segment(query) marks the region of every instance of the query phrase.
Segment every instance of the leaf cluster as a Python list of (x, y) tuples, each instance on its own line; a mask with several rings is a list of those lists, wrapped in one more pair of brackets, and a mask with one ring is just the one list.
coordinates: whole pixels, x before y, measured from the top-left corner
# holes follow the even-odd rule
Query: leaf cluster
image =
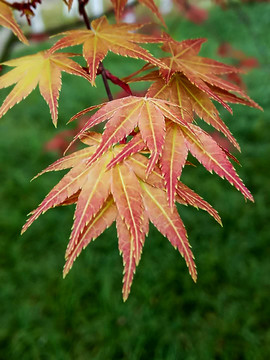
[[(185, 228), (177, 209), (177, 203), (188, 205), (205, 210), (221, 224), (221, 220), (216, 210), (180, 180), (183, 168), (190, 163), (187, 159), (189, 153), (201, 163), (209, 172), (213, 172), (225, 179), (241, 192), (246, 199), (253, 201), (253, 197), (236, 172), (230, 160), (235, 158), (196, 123), (196, 115), (225, 135), (236, 149), (240, 150), (239, 144), (221, 118), (213, 101), (218, 102), (232, 114), (232, 109), (228, 103), (237, 103), (260, 108), (241, 88), (225, 79), (223, 75), (238, 73), (239, 69), (198, 55), (205, 39), (192, 39), (178, 42), (164, 32), (159, 36), (145, 35), (137, 32), (143, 25), (120, 23), (126, 1), (112, 1), (116, 12), (117, 24), (110, 24), (105, 16), (92, 21), (90, 29), (71, 30), (60, 34), (61, 38), (49, 49), (34, 55), (8, 61), (3, 64), (14, 68), (0, 77), (0, 89), (16, 84), (4, 101), (0, 109), (0, 117), (38, 86), (41, 94), (49, 106), (53, 123), (57, 126), (58, 110), (58, 100), (61, 87), (61, 72), (82, 76), (93, 86), (98, 73), (129, 91), (129, 96), (97, 105), (92, 105), (72, 117), (71, 122), (86, 115), (85, 124), (74, 138), (71, 145), (78, 139), (85, 145), (83, 149), (61, 158), (40, 173), (70, 169), (44, 199), (37, 209), (33, 211), (23, 228), (23, 232), (43, 213), (56, 206), (75, 204), (74, 221), (66, 253), (65, 276), (82, 250), (115, 221), (124, 268), (123, 293), (124, 301), (128, 297), (136, 267), (139, 263), (150, 222), (163, 234), (185, 259), (191, 277), (196, 282), (197, 270)], [(121, 80), (104, 70), (102, 62), (109, 50), (119, 55), (142, 59), (147, 63), (143, 68)], [(11, 27), (21, 40), (27, 42), (23, 35), (14, 23), (10, 9), (5, 3), (0, 2), (0, 14), (1, 24)], [(152, 82), (144, 96), (133, 96), (128, 85), (138, 81)], [(82, 55), (87, 65), (83, 68), (71, 58), (81, 55), (58, 51), (76, 45), (82, 45)], [(160, 43), (165, 56), (157, 59), (138, 43)], [(152, 0), (140, 0), (146, 5), (163, 21), (158, 9)], [(105, 123), (103, 133), (93, 132), (93, 126)], [(6, 10), (9, 21), (8, 26), (1, 16)]]

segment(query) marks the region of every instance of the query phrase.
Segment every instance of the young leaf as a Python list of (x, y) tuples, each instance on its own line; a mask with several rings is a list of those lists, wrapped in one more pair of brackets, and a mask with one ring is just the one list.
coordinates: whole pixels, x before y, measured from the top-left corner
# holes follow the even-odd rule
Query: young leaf
[(28, 41), (24, 35), (20, 28), (16, 22), (11, 9), (8, 5), (2, 2), (0, 2), (0, 25), (1, 25), (8, 28), (12, 30), (12, 31), (19, 39), (21, 41), (27, 45), (28, 45)]
[(150, 36), (134, 33), (134, 31), (139, 29), (144, 25), (134, 24), (116, 24), (110, 25), (104, 15), (101, 18), (93, 20), (91, 23), (91, 30), (74, 30), (61, 33), (64, 37), (58, 41), (51, 49), (52, 52), (67, 47), (75, 45), (83, 44), (83, 55), (86, 60), (89, 67), (89, 73), (92, 85), (94, 85), (97, 71), (99, 64), (105, 57), (108, 51), (110, 51), (123, 56), (127, 56), (135, 58), (140, 58), (159, 67), (168, 67), (159, 60), (155, 58), (146, 50), (136, 44), (137, 43), (155, 43), (162, 42), (162, 38), (158, 37)]
[(80, 65), (69, 58), (77, 54), (63, 53), (57, 53), (53, 54), (49, 51), (43, 51), (33, 55), (26, 56), (2, 63), (5, 65), (10, 66), (15, 68), (0, 77), (0, 88), (5, 88), (10, 86), (16, 84), (4, 101), (0, 109), (0, 118), (12, 107), (26, 97), (39, 85), (39, 89), (41, 94), (49, 106), (53, 122), (55, 126), (57, 125), (58, 113), (58, 100), (61, 87), (61, 72), (64, 71), (70, 74), (81, 76), (90, 81), (90, 79), (87, 73), (82, 69)]

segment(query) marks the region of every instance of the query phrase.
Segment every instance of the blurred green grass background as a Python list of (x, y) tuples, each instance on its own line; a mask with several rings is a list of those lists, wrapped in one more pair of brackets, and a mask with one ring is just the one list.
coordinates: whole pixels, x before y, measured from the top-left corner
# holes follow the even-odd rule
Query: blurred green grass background
[[(60, 96), (59, 127), (56, 132), (50, 121), (47, 107), (37, 90), (3, 117), (0, 124), (0, 159), (1, 163), (0, 214), (0, 285), (0, 360), (50, 359), (63, 360), (152, 359), (157, 360), (270, 359), (270, 311), (269, 294), (270, 288), (269, 205), (270, 172), (269, 167), (270, 145), (270, 32), (270, 3), (245, 6), (243, 10), (248, 22), (242, 20), (234, 9), (223, 11), (218, 8), (212, 10), (208, 19), (202, 26), (194, 25), (176, 16), (166, 19), (171, 33), (178, 40), (205, 36), (209, 39), (203, 50), (205, 56), (217, 58), (216, 52), (220, 42), (224, 41), (258, 59), (260, 66), (244, 76), (249, 95), (264, 108), (264, 112), (234, 105), (234, 117), (221, 110), (223, 117), (242, 146), (242, 153), (238, 157), (243, 167), (236, 166), (241, 177), (254, 195), (255, 204), (245, 203), (241, 195), (226, 182), (200, 168), (186, 167), (182, 180), (210, 202), (219, 211), (225, 228), (220, 227), (206, 213), (183, 207), (178, 208), (186, 226), (196, 259), (199, 275), (197, 285), (192, 282), (183, 259), (155, 229), (151, 227), (128, 301), (124, 304), (121, 297), (122, 277), (122, 260), (118, 253), (115, 227), (110, 228), (84, 251), (65, 280), (61, 279), (64, 255), (72, 222), (74, 207), (57, 208), (44, 215), (21, 238), (19, 234), (28, 212), (34, 209), (56, 182), (61, 178), (62, 174), (48, 174), (29, 184), (29, 179), (57, 158), (57, 154), (45, 152), (42, 146), (59, 131), (66, 129), (65, 122), (76, 112), (87, 106), (100, 102), (105, 96), (102, 83), (98, 80), (96, 89), (92, 89), (85, 80), (67, 75), (63, 77), (63, 89)], [(134, 61), (110, 55), (104, 63), (114, 74), (125, 75), (133, 70)], [(1, 91), (1, 101), (7, 92)]]

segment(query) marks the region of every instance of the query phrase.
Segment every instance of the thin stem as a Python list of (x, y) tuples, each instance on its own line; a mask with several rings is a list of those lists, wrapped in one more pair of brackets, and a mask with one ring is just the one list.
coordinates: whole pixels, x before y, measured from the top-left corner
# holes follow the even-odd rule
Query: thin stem
[[(102, 62), (100, 62), (99, 67), (102, 77), (105, 88), (109, 101), (113, 100), (113, 98), (108, 82), (105, 69)], [(87, 5), (88, 0), (79, 0), (79, 12), (83, 17), (86, 27), (90, 30), (91, 28), (88, 16), (87, 15), (85, 8), (86, 3)]]
[(104, 67), (102, 62), (100, 62), (99, 67), (99, 68), (101, 71), (101, 73), (104, 84), (106, 91), (109, 101), (113, 100), (113, 98), (109, 85), (108, 80), (106, 75), (106, 71)]
[(79, 12), (83, 17), (85, 24), (87, 28), (88, 29), (90, 30), (91, 28), (88, 16), (87, 15), (85, 8), (85, 4), (86, 5), (88, 1), (83, 0), (79, 0)]

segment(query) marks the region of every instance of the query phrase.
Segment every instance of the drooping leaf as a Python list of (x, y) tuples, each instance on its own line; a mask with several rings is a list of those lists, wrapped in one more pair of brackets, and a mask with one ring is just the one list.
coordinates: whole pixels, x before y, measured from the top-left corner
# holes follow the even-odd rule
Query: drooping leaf
[[(133, 170), (137, 176), (150, 185), (166, 191), (165, 180), (160, 169), (157, 167), (155, 167), (151, 174), (147, 178), (146, 173), (148, 162), (146, 157), (140, 154), (135, 154), (126, 160), (126, 162)], [(221, 225), (221, 220), (217, 212), (209, 203), (204, 200), (196, 193), (187, 186), (180, 181), (177, 182), (176, 190), (177, 194), (176, 201), (188, 205), (205, 210)]]
[(120, 216), (124, 220), (131, 235), (133, 242), (134, 257), (136, 264), (138, 264), (140, 257), (143, 240), (145, 236), (142, 231), (143, 217), (143, 204), (141, 196), (140, 186), (138, 181), (135, 175), (124, 163), (120, 165), (116, 165), (112, 170), (112, 193), (119, 212)]
[(88, 173), (79, 196), (76, 208), (74, 215), (74, 221), (69, 243), (66, 254), (68, 255), (73, 249), (76, 245), (80, 235), (84, 228), (93, 217), (100, 209), (109, 195), (110, 191), (111, 176), (110, 172), (106, 171), (106, 167), (109, 161), (110, 161), (113, 154), (109, 153), (103, 156), (99, 161), (100, 162), (94, 164), (89, 168)]
[[(105, 130), (102, 137), (101, 142), (96, 151), (90, 158), (88, 164), (90, 165), (96, 161), (109, 147), (117, 143), (125, 136), (126, 136), (139, 124), (140, 131), (143, 123), (150, 124), (152, 117), (145, 109), (147, 104), (152, 106), (156, 117), (161, 117), (169, 119), (177, 125), (177, 131), (179, 136), (185, 137), (176, 160), (170, 163), (170, 157), (173, 150), (168, 150), (173, 144), (168, 140), (165, 152), (165, 157), (161, 161), (166, 179), (166, 185), (169, 192), (168, 196), (170, 205), (173, 205), (174, 199), (176, 180), (181, 174), (181, 170), (186, 160), (186, 154), (188, 149), (211, 173), (214, 170), (219, 176), (224, 177), (240, 191), (248, 199), (253, 201), (253, 197), (245, 186), (228, 159), (226, 154), (219, 146), (214, 139), (197, 126), (186, 122), (181, 118), (179, 113), (174, 109), (181, 109), (178, 105), (173, 106), (164, 100), (152, 98), (140, 98), (132, 96), (126, 98), (112, 101), (106, 104), (91, 117), (78, 135), (78, 137), (94, 125), (108, 119)], [(146, 174), (148, 176), (158, 161), (164, 142), (163, 134), (161, 133), (160, 141), (155, 141), (155, 132), (147, 133), (142, 131), (140, 133), (145, 144), (149, 148), (151, 155), (156, 161), (150, 160)], [(158, 144), (159, 155), (155, 156), (156, 152), (152, 145), (149, 146), (149, 137), (153, 144)], [(170, 155), (166, 155), (167, 149)], [(185, 155), (181, 160), (181, 154)]]
[(50, 49), (53, 51), (75, 45), (83, 44), (83, 55), (86, 60), (89, 67), (89, 73), (92, 85), (94, 85), (97, 71), (99, 64), (107, 54), (108, 50), (123, 56), (128, 56), (136, 58), (140, 58), (157, 66), (162, 67), (166, 66), (159, 60), (155, 58), (146, 50), (136, 44), (137, 43), (141, 43), (162, 42), (162, 38), (158, 37), (150, 36), (134, 33), (134, 31), (139, 29), (144, 25), (134, 24), (116, 24), (110, 25), (104, 15), (101, 18), (93, 20), (91, 23), (91, 30), (73, 30), (62, 33), (63, 37)]
[(187, 203), (187, 204), (197, 208), (199, 208), (207, 211), (221, 226), (222, 224), (220, 217), (217, 212), (212, 206), (196, 193), (187, 186), (180, 181), (178, 181), (176, 189), (177, 195)]
[[(122, 291), (123, 295), (123, 300), (126, 301), (128, 297), (136, 268), (136, 263), (134, 253), (135, 248), (134, 247), (134, 242), (133, 237), (125, 222), (124, 222), (119, 215), (116, 220), (117, 233), (118, 237), (119, 251), (123, 258), (124, 273), (123, 282), (123, 287)], [(148, 226), (149, 220), (145, 215), (144, 220), (143, 229), (143, 233), (147, 235), (148, 231)]]
[(178, 249), (180, 253), (184, 258), (187, 264), (192, 279), (196, 282), (197, 276), (196, 266), (194, 262), (194, 257), (190, 248), (185, 228), (175, 206), (174, 207), (172, 212), (168, 204), (165, 192), (157, 188), (155, 188), (141, 181), (141, 186), (143, 193), (143, 198), (146, 209), (150, 220), (164, 236), (168, 238), (168, 239), (174, 247)]
[(162, 150), (164, 144), (165, 134), (165, 120), (162, 111), (157, 111), (158, 108), (152, 103), (145, 101), (141, 109), (139, 116), (139, 121), (138, 123), (140, 130), (141, 135), (151, 153), (151, 157), (149, 163), (147, 171), (147, 176), (151, 173), (154, 167), (157, 162)]
[(26, 56), (2, 63), (6, 66), (16, 67), (0, 77), (0, 88), (5, 88), (10, 86), (16, 84), (4, 101), (0, 109), (0, 118), (12, 107), (30, 94), (37, 86), (39, 83), (39, 89), (41, 94), (49, 106), (53, 122), (55, 126), (57, 125), (58, 111), (58, 100), (61, 87), (61, 72), (63, 71), (74, 75), (81, 76), (90, 81), (88, 74), (82, 69), (80, 65), (69, 58), (76, 55), (75, 54), (65, 53), (57, 53), (53, 54), (49, 51), (43, 51), (33, 55)]
[(209, 83), (209, 86), (213, 92), (215, 92), (222, 100), (226, 102), (240, 104), (245, 105), (256, 108), (260, 110), (263, 110), (261, 106), (259, 105), (253, 100), (248, 96), (247, 97), (246, 93), (244, 98), (242, 98), (238, 96), (233, 93), (231, 93), (227, 90), (225, 90), (216, 86), (210, 85)]
[(141, 136), (145, 144), (149, 148), (151, 155), (151, 159), (148, 166), (147, 175), (151, 172), (154, 166), (157, 162), (163, 148), (165, 132), (164, 126), (165, 122), (165, 117), (182, 126), (187, 127), (192, 131), (188, 123), (183, 120), (180, 115), (179, 106), (159, 99), (130, 96), (128, 97), (111, 101), (104, 105), (89, 119), (81, 130), (74, 139), (74, 141), (93, 126), (102, 122), (108, 120), (105, 127), (101, 142), (95, 154), (89, 159), (89, 164), (94, 162), (111, 146), (118, 142), (126, 136), (137, 126), (139, 127)]
[(12, 31), (19, 39), (21, 41), (27, 45), (28, 45), (28, 41), (24, 35), (22, 31), (18, 25), (13, 15), (13, 13), (10, 7), (6, 4), (2, 2), (0, 2), (0, 25), (1, 25), (8, 28), (12, 30)]
[[(161, 77), (149, 88), (148, 95), (152, 97), (156, 97), (167, 100), (168, 99), (186, 109), (190, 112), (195, 111), (196, 114), (206, 122), (224, 134), (239, 151), (240, 147), (228, 128), (220, 118), (218, 111), (207, 94), (195, 86), (183, 75), (176, 73), (171, 78), (167, 84)], [(182, 111), (183, 118), (187, 112)]]
[[(140, 260), (145, 239), (148, 232), (149, 220), (156, 226), (163, 235), (168, 237), (173, 246), (177, 248), (186, 260), (192, 278), (196, 281), (196, 269), (184, 226), (175, 206), (170, 207), (167, 198), (165, 180), (160, 169), (156, 165), (151, 173), (147, 177), (147, 171), (149, 159), (140, 153), (136, 153), (123, 158), (120, 162), (107, 169), (112, 157), (117, 157), (124, 149), (125, 145), (117, 145), (107, 151), (91, 165), (87, 165), (87, 157), (99, 146), (100, 134), (90, 133), (84, 135), (83, 142), (89, 142), (90, 146), (58, 160), (42, 172), (61, 170), (72, 167), (69, 171), (47, 196), (36, 210), (32, 212), (29, 219), (23, 228), (23, 232), (43, 213), (53, 207), (63, 205), (76, 204), (74, 223), (66, 253), (66, 263), (64, 269), (64, 277), (68, 273), (76, 259), (84, 248), (116, 220), (119, 240), (119, 249), (122, 254), (124, 266), (123, 295), (124, 301), (128, 297), (136, 266)], [(178, 182), (176, 200), (182, 203), (199, 207), (209, 212), (216, 220), (220, 220), (214, 209), (189, 188)]]
[(27, 229), (39, 216), (43, 214), (51, 208), (58, 206), (65, 201), (71, 196), (76, 193), (81, 189), (83, 185), (86, 180), (88, 172), (88, 168), (86, 165), (85, 161), (80, 162), (67, 173), (62, 179), (51, 191), (46, 197), (36, 210), (32, 211), (30, 217), (27, 221), (22, 230), (22, 233), (27, 230)]
[(74, 262), (81, 252), (91, 241), (95, 239), (109, 227), (115, 221), (117, 214), (117, 210), (111, 195), (104, 203), (102, 207), (98, 212), (89, 222), (85, 227), (79, 237), (76, 245), (73, 249), (66, 257), (66, 261), (63, 272), (64, 278), (68, 274)]
[[(187, 106), (189, 110), (192, 106), (196, 105), (198, 111), (202, 113), (202, 109), (199, 109), (192, 94), (188, 96), (193, 103), (188, 103), (186, 98), (177, 92), (177, 85), (179, 88), (179, 82), (185, 82), (185, 87), (180, 83), (182, 90), (198, 88), (209, 97), (219, 102), (230, 112), (232, 112), (231, 108), (226, 103), (231, 101), (224, 94), (233, 92), (238, 94), (243, 98), (240, 98), (234, 94), (229, 98), (234, 101), (238, 98), (240, 103), (246, 104), (261, 109), (258, 104), (251, 100), (239, 86), (227, 81), (221, 77), (224, 74), (236, 73), (240, 71), (239, 69), (210, 59), (198, 56), (201, 46), (206, 39), (187, 40), (179, 42), (174, 40), (168, 35), (164, 33), (164, 42), (162, 49), (172, 55), (161, 59), (169, 68), (160, 68), (160, 73), (164, 79), (163, 83), (159, 78), (157, 72), (154, 72), (138, 78), (134, 77), (143, 71), (153, 68), (153, 65), (149, 65), (122, 80), (129, 82), (140, 81), (156, 81), (149, 90), (148, 95), (159, 97), (163, 91), (163, 96), (168, 96), (170, 91), (170, 101), (175, 101), (180, 102), (183, 107)], [(172, 82), (168, 84), (168, 90), (166, 84), (177, 73), (182, 74), (175, 83), (176, 76)]]
[(130, 292), (131, 285), (133, 280), (134, 272), (135, 274), (136, 264), (134, 254), (134, 240), (132, 235), (126, 224), (119, 215), (116, 222), (117, 229), (118, 241), (119, 251), (123, 258), (124, 273), (123, 284), (123, 291), (122, 289), (123, 296), (123, 300), (126, 301)]
[[(220, 177), (225, 178), (250, 201), (254, 201), (254, 200), (250, 192), (245, 186), (228, 159), (226, 154), (218, 145), (213, 138), (197, 126), (192, 124), (189, 125), (194, 130), (192, 135), (188, 130), (183, 128), (183, 132), (186, 139), (186, 145), (189, 150), (193, 156), (197, 158), (207, 170), (211, 172), (215, 171)], [(194, 133), (196, 134), (194, 138)]]
[(90, 147), (88, 147), (83, 149), (64, 157), (59, 159), (35, 176), (32, 180), (33, 180), (47, 172), (54, 171), (56, 171), (68, 169), (76, 165), (81, 160), (88, 158), (94, 153), (95, 149), (96, 148)]
[(164, 147), (160, 161), (162, 170), (164, 175), (168, 198), (170, 207), (173, 208), (175, 197), (176, 187), (177, 183), (187, 159), (188, 151), (187, 147), (185, 145), (185, 139), (181, 130), (179, 126), (174, 124), (167, 129)]

